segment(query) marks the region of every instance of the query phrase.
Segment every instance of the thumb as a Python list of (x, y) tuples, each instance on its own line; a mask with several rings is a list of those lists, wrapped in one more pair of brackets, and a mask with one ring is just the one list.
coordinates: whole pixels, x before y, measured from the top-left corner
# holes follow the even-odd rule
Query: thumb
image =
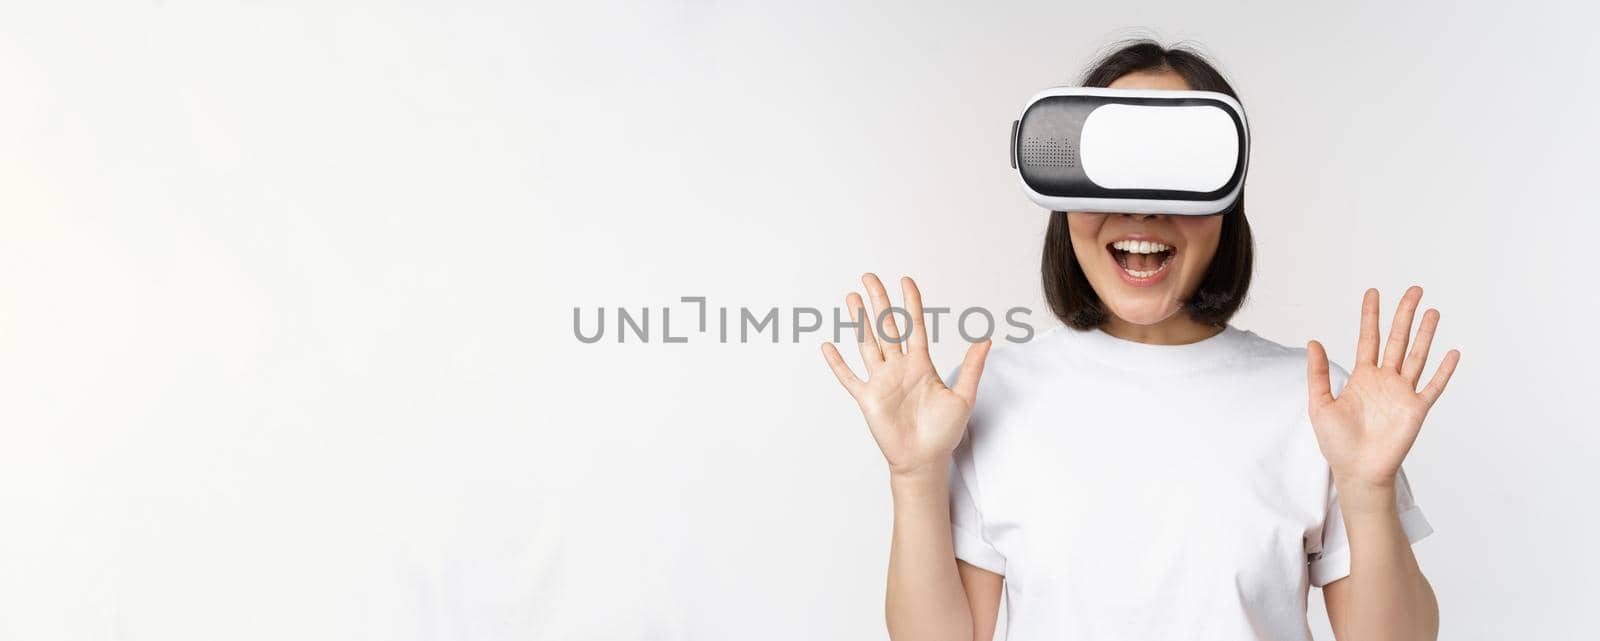
[(986, 357), (992, 346), (992, 341), (986, 339), (980, 342), (973, 343), (966, 352), (958, 379), (953, 387), (953, 391), (970, 405), (974, 403), (979, 383), (983, 370)]
[(1330, 402), (1335, 399), (1332, 394), (1328, 360), (1326, 352), (1322, 345), (1317, 340), (1310, 340), (1307, 345), (1307, 372), (1308, 398), (1310, 405), (1314, 406)]

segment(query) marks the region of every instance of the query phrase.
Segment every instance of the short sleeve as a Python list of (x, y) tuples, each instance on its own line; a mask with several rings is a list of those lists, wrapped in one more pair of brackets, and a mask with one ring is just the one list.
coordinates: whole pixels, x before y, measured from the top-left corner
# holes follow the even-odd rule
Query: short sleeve
[[(972, 448), (973, 429), (971, 424), (952, 455), (948, 477), (949, 508), (955, 557), (974, 566), (999, 574), (1005, 574), (1006, 559), (984, 535), (985, 530), (979, 502), (980, 494), (977, 490), (975, 464)], [(952, 384), (959, 375), (959, 367), (944, 379)]]
[(971, 471), (971, 457), (968, 439), (964, 438), (952, 459), (949, 480), (950, 514), (955, 557), (985, 570), (1004, 575), (1006, 559), (985, 537), (981, 513), (970, 484), (965, 478)]
[[(1308, 542), (1309, 576), (1311, 585), (1321, 587), (1350, 575), (1350, 552), (1346, 528), (1338, 500), (1337, 488), (1330, 483), (1329, 499), (1326, 518), (1319, 537)], [(1396, 503), (1399, 519), (1407, 540), (1413, 544), (1431, 534), (1433, 530), (1416, 503), (1403, 468), (1396, 474)]]

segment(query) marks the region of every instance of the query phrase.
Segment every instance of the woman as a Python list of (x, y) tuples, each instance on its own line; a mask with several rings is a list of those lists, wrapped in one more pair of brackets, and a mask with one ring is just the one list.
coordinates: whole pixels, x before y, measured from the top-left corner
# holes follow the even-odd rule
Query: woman
[[(983, 641), (993, 637), (1002, 590), (1007, 598), (1010, 639), (1176, 640), (1310, 639), (1305, 613), (1308, 585), (1322, 587), (1332, 627), (1340, 641), (1424, 640), (1437, 638), (1437, 605), (1409, 545), (1432, 531), (1413, 501), (1401, 466), (1429, 409), (1444, 389), (1460, 357), (1451, 349), (1425, 386), (1418, 387), (1440, 315), (1430, 308), (1410, 339), (1421, 290), (1413, 286), (1400, 301), (1386, 343), (1380, 351), (1378, 292), (1366, 291), (1353, 372), (1330, 366), (1320, 343), (1293, 350), (1228, 324), (1251, 280), (1251, 241), (1242, 198), (1232, 210), (1212, 217), (1052, 212), (1041, 262), (1047, 300), (1065, 326), (989, 356), (989, 341), (973, 345), (946, 387), (929, 361), (919, 290), (909, 277), (900, 282), (912, 325), (904, 342), (882, 341), (867, 331), (860, 345), (868, 379), (857, 378), (832, 344), (822, 346), (825, 359), (859, 406), (890, 468), (895, 517), (885, 612), (892, 639)], [(1086, 75), (1084, 86), (1235, 92), (1214, 68), (1193, 52), (1138, 41), (1107, 56)], [(862, 278), (876, 317), (892, 303), (876, 275)], [(851, 292), (845, 301), (858, 321), (868, 314), (859, 295)], [(889, 313), (882, 331), (900, 333)]]

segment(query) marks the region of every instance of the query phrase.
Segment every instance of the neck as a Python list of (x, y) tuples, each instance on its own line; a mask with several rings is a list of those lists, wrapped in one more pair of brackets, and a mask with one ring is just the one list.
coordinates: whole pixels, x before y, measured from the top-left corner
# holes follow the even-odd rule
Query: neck
[(1180, 345), (1198, 342), (1221, 333), (1223, 327), (1207, 325), (1193, 321), (1187, 315), (1180, 312), (1158, 323), (1150, 325), (1139, 325), (1128, 322), (1113, 315), (1101, 329), (1107, 334), (1120, 339), (1141, 343), (1160, 345)]

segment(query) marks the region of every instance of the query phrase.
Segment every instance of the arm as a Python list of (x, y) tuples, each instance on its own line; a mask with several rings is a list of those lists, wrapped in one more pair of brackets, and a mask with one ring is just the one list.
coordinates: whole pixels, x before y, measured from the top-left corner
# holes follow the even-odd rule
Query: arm
[(855, 376), (832, 344), (824, 344), (821, 351), (840, 383), (858, 403), (873, 436), (889, 465), (894, 504), (894, 526), (887, 585), (885, 612), (890, 635), (896, 641), (973, 641), (978, 626), (986, 624), (992, 637), (995, 613), (974, 612), (973, 603), (998, 605), (998, 574), (986, 579), (958, 567), (952, 538), (948, 486), (951, 455), (964, 434), (990, 343), (986, 341), (970, 346), (954, 387), (947, 387), (936, 373), (929, 357), (919, 290), (910, 278), (902, 279), (904, 301), (911, 325), (903, 341), (878, 341), (872, 319), (881, 319), (884, 336), (899, 338), (887, 293), (876, 275), (862, 276), (876, 313), (868, 317), (860, 296), (852, 292), (845, 299), (854, 320), (867, 326), (858, 346), (869, 377), (866, 382)]
[(1421, 573), (1397, 513), (1395, 481), (1401, 463), (1415, 441), (1427, 412), (1441, 395), (1461, 356), (1455, 349), (1447, 353), (1425, 387), (1418, 387), (1440, 316), (1436, 310), (1426, 311), (1410, 351), (1411, 327), (1422, 294), (1421, 287), (1411, 287), (1400, 302), (1380, 361), (1379, 352), (1378, 292), (1369, 289), (1364, 296), (1356, 363), (1339, 396), (1332, 395), (1326, 351), (1316, 340), (1308, 344), (1309, 413), (1321, 449), (1332, 471), (1350, 548), (1350, 575), (1323, 588), (1331, 625), (1340, 641), (1431, 641), (1437, 638), (1439, 621), (1437, 604), (1430, 585)]
[(924, 475), (897, 475), (891, 477), (894, 505), (894, 524), (885, 608), (890, 638), (897, 640), (987, 641), (993, 637), (1002, 583), (1002, 576), (957, 560), (954, 555), (949, 512), (947, 466), (937, 466)]
[(1324, 597), (1331, 625), (1337, 639), (1401, 639), (1432, 640), (1437, 638), (1439, 621), (1438, 607), (1430, 584), (1422, 574), (1397, 514), (1394, 488), (1363, 490), (1340, 496), (1340, 508), (1344, 515), (1351, 556), (1351, 574), (1324, 587)]
[(991, 641), (994, 637), (1000, 603), (1002, 597), (1004, 576), (972, 565), (964, 561), (958, 561), (958, 567), (966, 592), (973, 619), (974, 641)]

